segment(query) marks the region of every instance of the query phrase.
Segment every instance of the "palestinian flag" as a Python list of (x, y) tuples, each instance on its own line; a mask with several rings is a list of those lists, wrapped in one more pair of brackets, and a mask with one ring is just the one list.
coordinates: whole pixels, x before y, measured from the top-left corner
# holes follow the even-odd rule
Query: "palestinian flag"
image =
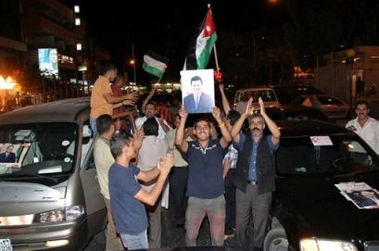
[(145, 71), (151, 74), (160, 78), (162, 77), (167, 68), (167, 64), (169, 61), (169, 59), (154, 52), (150, 51), (145, 54), (143, 58), (144, 60), (142, 67)]

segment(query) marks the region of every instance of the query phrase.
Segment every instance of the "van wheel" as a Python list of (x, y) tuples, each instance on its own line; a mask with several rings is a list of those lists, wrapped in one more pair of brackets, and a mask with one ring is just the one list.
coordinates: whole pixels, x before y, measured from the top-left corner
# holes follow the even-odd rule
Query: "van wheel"
[(289, 247), (288, 242), (285, 231), (282, 227), (278, 227), (280, 228), (275, 228), (270, 230), (267, 234), (264, 240), (264, 251), (290, 251)]

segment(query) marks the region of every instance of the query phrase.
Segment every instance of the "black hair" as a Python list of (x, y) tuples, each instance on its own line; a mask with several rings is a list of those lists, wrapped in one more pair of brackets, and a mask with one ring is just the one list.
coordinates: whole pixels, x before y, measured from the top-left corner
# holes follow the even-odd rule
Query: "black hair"
[(108, 61), (104, 63), (103, 70), (103, 74), (104, 74), (111, 70), (117, 70), (117, 68), (115, 64), (112, 62)]
[(230, 110), (226, 117), (230, 120), (230, 124), (233, 125), (235, 124), (240, 117), (241, 115), (238, 111), (234, 110)]
[(363, 105), (363, 104), (367, 106), (368, 109), (370, 109), (370, 105), (368, 101), (366, 100), (358, 100), (355, 105), (356, 108), (358, 105)]
[(130, 142), (133, 137), (132, 135), (126, 132), (119, 132), (121, 133), (114, 134), (111, 140), (110, 145), (112, 156), (115, 158), (121, 155), (122, 154), (122, 150), (125, 145), (129, 145)]
[(192, 86), (192, 82), (196, 81), (200, 81), (202, 86), (203, 82), (203, 81), (201, 77), (199, 76), (196, 76), (192, 77), (190, 82)]
[(152, 118), (148, 118), (143, 124), (143, 128), (145, 136), (153, 135), (158, 136), (158, 132), (159, 128), (158, 122), (157, 122), (155, 117), (150, 117)]
[(111, 127), (113, 123), (113, 120), (111, 116), (107, 114), (102, 114), (104, 115), (100, 115), (96, 120), (96, 125), (99, 136), (100, 135), (108, 131)]

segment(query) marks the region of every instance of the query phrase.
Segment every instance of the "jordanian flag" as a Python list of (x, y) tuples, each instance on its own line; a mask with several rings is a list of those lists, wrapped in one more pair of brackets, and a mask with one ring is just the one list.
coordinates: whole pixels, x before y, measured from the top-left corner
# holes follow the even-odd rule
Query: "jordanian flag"
[(212, 50), (217, 39), (217, 36), (213, 19), (213, 14), (209, 5), (207, 13), (199, 29), (198, 36), (192, 40), (191, 45), (187, 53), (184, 64), (183, 70), (206, 69)]
[(142, 66), (143, 69), (147, 72), (151, 74), (160, 78), (162, 77), (167, 67), (167, 63), (169, 62), (169, 59), (154, 52), (150, 51), (144, 55), (144, 62)]

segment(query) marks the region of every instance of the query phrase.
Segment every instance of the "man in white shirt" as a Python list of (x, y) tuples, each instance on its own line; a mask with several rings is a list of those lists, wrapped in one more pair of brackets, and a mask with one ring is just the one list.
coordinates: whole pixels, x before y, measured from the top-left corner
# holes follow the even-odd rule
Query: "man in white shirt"
[(370, 145), (371, 148), (379, 155), (379, 121), (369, 116), (370, 108), (368, 101), (364, 100), (360, 100), (356, 102), (355, 108), (355, 112), (357, 116), (355, 119), (348, 121), (345, 127), (350, 130), (354, 131), (357, 134)]
[(153, 102), (148, 102), (145, 107), (145, 116), (137, 118), (135, 122), (137, 130), (138, 129), (139, 130), (147, 119), (153, 117), (155, 117), (155, 118), (159, 125), (158, 138), (161, 139), (165, 139), (165, 133), (172, 129), (167, 122), (162, 118), (160, 118), (156, 117), (157, 111), (156, 106)]

